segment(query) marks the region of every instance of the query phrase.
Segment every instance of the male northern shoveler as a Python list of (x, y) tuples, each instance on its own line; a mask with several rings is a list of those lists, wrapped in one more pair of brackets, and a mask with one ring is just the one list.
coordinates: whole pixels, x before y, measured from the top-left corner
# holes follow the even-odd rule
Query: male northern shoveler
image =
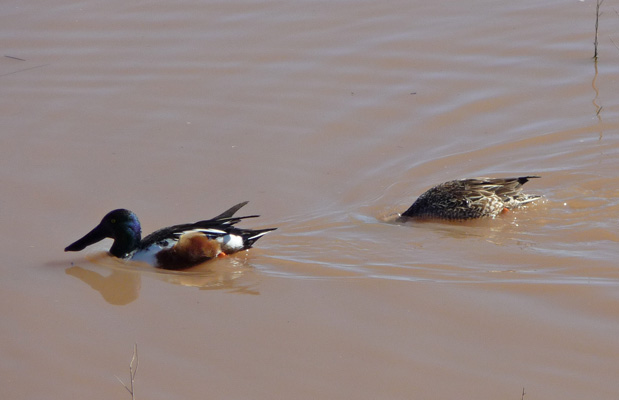
[(232, 207), (214, 218), (193, 223), (177, 225), (158, 230), (142, 239), (140, 222), (134, 213), (125, 209), (119, 209), (109, 212), (96, 227), (83, 237), (65, 248), (65, 251), (79, 251), (90, 245), (110, 237), (115, 240), (108, 253), (116, 257), (146, 262), (157, 267), (167, 269), (181, 269), (193, 266), (215, 257), (233, 253), (250, 248), (260, 237), (277, 228), (271, 228), (255, 230), (236, 228), (235, 224), (244, 219), (259, 217), (255, 215), (239, 217), (232, 217), (236, 212), (249, 202), (243, 202)]
[(465, 220), (486, 217), (494, 217), (503, 212), (533, 201), (542, 196), (536, 195), (530, 195), (522, 193), (522, 187), (530, 178), (539, 178), (539, 176), (526, 176), (510, 178), (478, 178), (449, 181), (431, 188), (424, 193), (398, 218), (399, 223), (412, 219), (428, 219)]

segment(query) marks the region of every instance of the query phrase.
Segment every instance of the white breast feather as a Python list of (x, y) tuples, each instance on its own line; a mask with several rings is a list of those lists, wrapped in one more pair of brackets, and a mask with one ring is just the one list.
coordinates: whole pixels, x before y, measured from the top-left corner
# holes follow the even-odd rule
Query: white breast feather
[(166, 241), (158, 244), (154, 244), (143, 250), (138, 251), (131, 256), (131, 260), (148, 263), (153, 266), (157, 264), (156, 254), (163, 249), (169, 248), (176, 244), (178, 240), (167, 239)]
[(221, 247), (223, 252), (230, 254), (243, 249), (244, 245), (243, 238), (238, 235), (226, 234), (228, 235), (217, 237), (217, 241), (221, 243)]

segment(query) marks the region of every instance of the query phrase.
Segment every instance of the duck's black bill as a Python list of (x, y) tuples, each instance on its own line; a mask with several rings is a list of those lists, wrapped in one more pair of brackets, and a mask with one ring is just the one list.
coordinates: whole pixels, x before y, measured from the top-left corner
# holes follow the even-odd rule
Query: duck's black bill
[(83, 237), (65, 248), (64, 252), (71, 251), (81, 251), (86, 247), (90, 245), (98, 242), (102, 240), (107, 237), (106, 230), (99, 225), (96, 227)]

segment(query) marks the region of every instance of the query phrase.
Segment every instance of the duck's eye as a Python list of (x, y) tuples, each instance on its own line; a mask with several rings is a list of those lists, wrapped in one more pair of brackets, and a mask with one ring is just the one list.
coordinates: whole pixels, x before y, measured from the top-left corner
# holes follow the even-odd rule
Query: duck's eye
[(116, 223), (116, 219), (111, 219), (111, 223), (114, 224)]

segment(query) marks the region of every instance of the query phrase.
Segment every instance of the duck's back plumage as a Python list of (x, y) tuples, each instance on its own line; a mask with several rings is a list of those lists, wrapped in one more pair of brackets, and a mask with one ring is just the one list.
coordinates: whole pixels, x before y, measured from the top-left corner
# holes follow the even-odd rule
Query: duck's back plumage
[(424, 193), (401, 215), (400, 220), (406, 220), (410, 218), (423, 219), (465, 220), (486, 217), (494, 217), (506, 209), (512, 209), (538, 199), (539, 195), (530, 195), (522, 193), (522, 187), (530, 178), (540, 178), (536, 176), (524, 176), (509, 178), (475, 178), (449, 181), (433, 187)]
[[(192, 223), (176, 225), (160, 229), (145, 237), (140, 243), (131, 259), (138, 260), (148, 260), (161, 268), (170, 269), (178, 269), (177, 265), (184, 267), (188, 265), (202, 262), (219, 254), (229, 254), (248, 249), (262, 236), (277, 228), (257, 229), (238, 228), (233, 226), (242, 220), (259, 217), (255, 215), (237, 217), (232, 216), (248, 202), (242, 202), (213, 218)], [(194, 259), (194, 262), (188, 262), (181, 254), (186, 253), (186, 249), (195, 255), (187, 259)], [(184, 237), (191, 238), (190, 246), (184, 245), (178, 246)], [(197, 252), (198, 243), (204, 248)], [(177, 262), (168, 261), (177, 259), (177, 254), (181, 256)], [(149, 260), (151, 256), (155, 256), (155, 262)], [(205, 240), (197, 240), (201, 237)]]

